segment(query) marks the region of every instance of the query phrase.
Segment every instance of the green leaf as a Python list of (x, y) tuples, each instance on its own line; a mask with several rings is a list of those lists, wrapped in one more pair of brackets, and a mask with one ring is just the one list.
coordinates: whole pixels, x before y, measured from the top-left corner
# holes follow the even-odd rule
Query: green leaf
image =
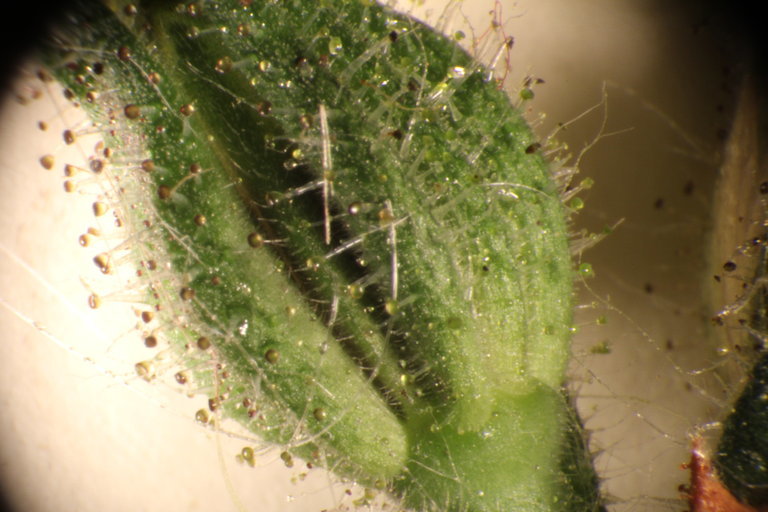
[(147, 300), (166, 315), (165, 336), (183, 352), (199, 389), (210, 389), (211, 409), (233, 418), (264, 439), (370, 486), (382, 483), (418, 510), (598, 510), (601, 504), (577, 419), (562, 389), (569, 352), (573, 280), (564, 209), (545, 158), (526, 149), (537, 143), (526, 122), (482, 66), (454, 42), (420, 23), (369, 1), (286, 1), (114, 4), (112, 10), (84, 1), (69, 26), (62, 26), (46, 57), (52, 71), (88, 109), (113, 152), (107, 167), (121, 211), (136, 232), (136, 260), (146, 271)]

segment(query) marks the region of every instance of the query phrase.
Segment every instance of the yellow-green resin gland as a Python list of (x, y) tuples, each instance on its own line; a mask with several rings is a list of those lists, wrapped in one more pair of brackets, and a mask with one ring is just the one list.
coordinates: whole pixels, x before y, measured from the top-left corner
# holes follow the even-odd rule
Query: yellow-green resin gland
[(86, 0), (71, 25), (62, 27), (46, 58), (52, 71), (81, 99), (115, 153), (111, 163), (121, 208), (141, 241), (136, 260), (156, 259), (171, 272), (148, 278), (148, 287), (167, 315), (166, 337), (184, 347), (199, 336), (211, 340), (215, 371), (200, 355), (193, 365), (197, 381), (214, 389), (211, 403), (265, 439), (371, 486), (383, 481), (411, 507), (421, 510), (597, 511), (601, 505), (578, 421), (561, 389), (569, 353), (573, 271), (567, 241), (565, 215), (546, 161), (534, 150), (536, 141), (525, 121), (481, 65), (454, 43), (420, 23), (368, 1), (234, 1), (109, 3), (114, 14)]

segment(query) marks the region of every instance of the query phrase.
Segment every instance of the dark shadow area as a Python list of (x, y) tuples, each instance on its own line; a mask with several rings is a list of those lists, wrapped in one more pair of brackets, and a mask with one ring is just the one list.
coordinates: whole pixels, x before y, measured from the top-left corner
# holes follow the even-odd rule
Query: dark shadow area
[(58, 2), (47, 0), (43, 1), (20, 1), (6, 3), (2, 18), (0, 34), (0, 91), (6, 90), (16, 74), (18, 67), (33, 51), (38, 42), (50, 31), (50, 27), (65, 14), (66, 7), (70, 2), (63, 0)]

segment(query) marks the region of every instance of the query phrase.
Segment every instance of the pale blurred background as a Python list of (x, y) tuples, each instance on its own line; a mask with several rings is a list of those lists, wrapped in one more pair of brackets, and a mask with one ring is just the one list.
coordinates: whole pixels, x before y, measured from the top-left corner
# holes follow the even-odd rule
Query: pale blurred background
[[(513, 91), (527, 75), (543, 79), (527, 109), (543, 139), (561, 123), (573, 122), (559, 135), (576, 158), (589, 145), (580, 160), (581, 176), (596, 180), (573, 227), (597, 232), (622, 220), (615, 232), (580, 257), (595, 268), (596, 277), (579, 289), (573, 384), (580, 394), (579, 406), (600, 453), (596, 463), (617, 511), (683, 510), (676, 488), (688, 478), (679, 465), (689, 457), (689, 436), (700, 426), (717, 419), (733, 387), (708, 368), (720, 362), (708, 319), (716, 312), (701, 298), (710, 293), (712, 269), (707, 269), (708, 231), (713, 214), (711, 197), (740, 84), (749, 33), (738, 29), (743, 9), (732, 13), (707, 2), (665, 2), (653, 0), (467, 0), (445, 22), (448, 29), (483, 35), (494, 16), (501, 17), (504, 33), (515, 37), (507, 82)], [(184, 398), (163, 383), (148, 385), (133, 376), (132, 367), (145, 350), (133, 327), (136, 321), (130, 306), (110, 305), (97, 312), (88, 309), (86, 285), (100, 278), (91, 258), (100, 248), (80, 248), (77, 238), (95, 222), (91, 212), (92, 194), (65, 194), (61, 168), (78, 155), (64, 156), (61, 132), (78, 120), (53, 108), (47, 95), (22, 106), (10, 93), (0, 113), (0, 320), (3, 335), (0, 341), (0, 481), (16, 510), (129, 511), (316, 511), (338, 507), (350, 485), (331, 486), (328, 476), (314, 469), (306, 481), (297, 482), (299, 471), (286, 469), (275, 453), (258, 456), (256, 469), (234, 463), (234, 457), (246, 443), (197, 426), (192, 417), (205, 400)], [(415, 10), (419, 16), (436, 21), (446, 2), (432, 2)], [(53, 171), (43, 171), (37, 160), (45, 153), (57, 155)], [(29, 98), (34, 91), (19, 81), (9, 90)], [(753, 226), (749, 219), (734, 224), (732, 238), (741, 243), (738, 226)], [(51, 125), (45, 134), (36, 127), (41, 119)], [(592, 354), (598, 345), (610, 354)], [(748, 276), (730, 280), (740, 285)]]

